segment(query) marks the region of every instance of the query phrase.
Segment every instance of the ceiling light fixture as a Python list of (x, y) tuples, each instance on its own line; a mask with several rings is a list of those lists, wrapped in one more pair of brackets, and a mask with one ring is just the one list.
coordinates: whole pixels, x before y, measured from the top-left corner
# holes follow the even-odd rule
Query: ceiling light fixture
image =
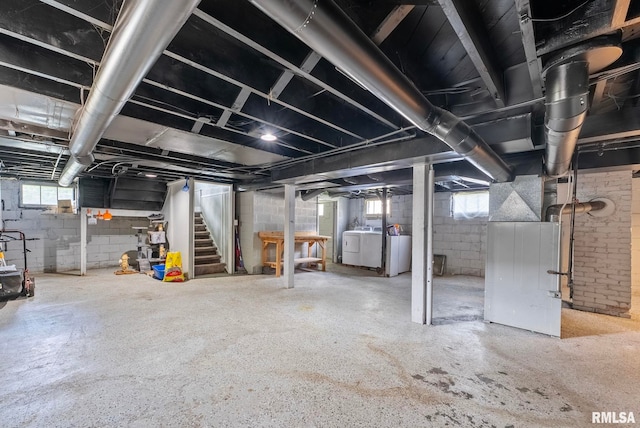
[(157, 178), (157, 175), (156, 174), (148, 173), (143, 174), (146, 176), (144, 177), (153, 178)]
[(270, 133), (267, 133), (260, 136), (260, 138), (264, 141), (266, 141), (271, 142), (276, 140), (277, 138), (276, 136)]

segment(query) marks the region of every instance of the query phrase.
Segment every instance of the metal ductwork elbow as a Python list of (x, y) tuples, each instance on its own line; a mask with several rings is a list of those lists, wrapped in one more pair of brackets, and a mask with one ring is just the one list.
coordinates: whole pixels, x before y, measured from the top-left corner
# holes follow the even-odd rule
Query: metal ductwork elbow
[(602, 210), (607, 207), (607, 203), (603, 200), (596, 200), (588, 202), (571, 204), (559, 204), (551, 205), (546, 209), (545, 218), (546, 222), (553, 221), (563, 215), (567, 215), (573, 212), (577, 213), (589, 213), (589, 212)]
[(466, 124), (449, 112), (433, 106), (415, 86), (384, 54), (332, 0), (249, 0), (259, 9), (337, 67), (347, 75), (419, 128), (437, 137), (494, 180), (499, 181), (511, 181), (513, 172), (502, 159)]
[(320, 195), (327, 191), (324, 189), (313, 189), (315, 190), (301, 191), (300, 196), (302, 201), (308, 201)]
[(546, 91), (545, 138), (546, 142), (545, 157), (545, 166), (547, 175), (554, 178), (562, 176), (568, 172), (580, 132), (588, 110), (589, 80), (589, 64), (585, 61), (576, 61), (551, 67), (546, 74)]
[(200, 0), (125, 0), (121, 8), (89, 95), (72, 132), (69, 148), (71, 156), (64, 169), (59, 180), (60, 186), (69, 186), (76, 176), (86, 169), (92, 162), (92, 153), (107, 128), (122, 109), (144, 77), (192, 13)]

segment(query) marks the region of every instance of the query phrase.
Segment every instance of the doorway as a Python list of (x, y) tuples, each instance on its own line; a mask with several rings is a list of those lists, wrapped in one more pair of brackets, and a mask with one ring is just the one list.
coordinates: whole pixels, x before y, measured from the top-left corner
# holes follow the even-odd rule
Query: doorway
[[(202, 256), (196, 255), (196, 263), (200, 257), (204, 266), (201, 270), (202, 274), (216, 273), (221, 272), (234, 273), (234, 240), (233, 227), (234, 201), (232, 186), (225, 184), (218, 184), (203, 182), (195, 182), (195, 191), (194, 211), (202, 217), (204, 225), (201, 232), (195, 231), (205, 236), (196, 236), (196, 241), (201, 240), (213, 250), (207, 252), (196, 243), (196, 251), (203, 250)], [(206, 244), (207, 239), (212, 240), (211, 244)], [(210, 269), (204, 269), (205, 265)]]
[(335, 201), (319, 201), (317, 210), (318, 216), (318, 233), (321, 235), (330, 236), (331, 238), (326, 245), (326, 258), (333, 263), (337, 262), (335, 261), (336, 250), (335, 252), (336, 244), (336, 211), (337, 205)]

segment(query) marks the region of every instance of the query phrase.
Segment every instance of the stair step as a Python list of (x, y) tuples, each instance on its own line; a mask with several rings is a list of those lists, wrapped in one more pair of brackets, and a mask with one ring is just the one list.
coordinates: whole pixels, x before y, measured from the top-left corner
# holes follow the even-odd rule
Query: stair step
[(217, 253), (218, 248), (215, 246), (204, 246), (200, 247), (196, 247), (195, 250), (195, 254), (196, 256), (207, 255), (216, 255)]
[(218, 273), (222, 273), (226, 271), (226, 263), (209, 263), (211, 264), (197, 265), (195, 267), (195, 276), (202, 275), (213, 274)]
[(219, 263), (221, 259), (221, 255), (217, 254), (208, 254), (206, 255), (199, 255), (201, 256), (196, 255), (194, 259), (195, 263), (195, 265), (204, 265), (212, 263)]
[(212, 246), (213, 246), (213, 241), (211, 238), (199, 239), (195, 238), (194, 243), (195, 247)]
[(196, 225), (200, 225), (204, 224), (204, 223), (202, 218), (195, 218), (194, 220), (194, 224)]
[(210, 236), (209, 232), (205, 230), (206, 231), (195, 231), (194, 234), (195, 238), (198, 239), (203, 239), (210, 238)]
[(197, 224), (195, 225), (194, 226), (194, 230), (196, 233), (199, 232), (207, 232), (208, 234), (208, 230), (205, 224)]

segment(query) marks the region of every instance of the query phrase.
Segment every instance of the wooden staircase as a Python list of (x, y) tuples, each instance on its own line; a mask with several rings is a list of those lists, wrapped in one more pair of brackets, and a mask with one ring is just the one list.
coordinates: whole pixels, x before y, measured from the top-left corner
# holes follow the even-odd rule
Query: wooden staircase
[(220, 262), (221, 257), (209, 231), (200, 212), (196, 212), (194, 216), (194, 226), (195, 264), (195, 277), (205, 275), (226, 272), (226, 264)]

